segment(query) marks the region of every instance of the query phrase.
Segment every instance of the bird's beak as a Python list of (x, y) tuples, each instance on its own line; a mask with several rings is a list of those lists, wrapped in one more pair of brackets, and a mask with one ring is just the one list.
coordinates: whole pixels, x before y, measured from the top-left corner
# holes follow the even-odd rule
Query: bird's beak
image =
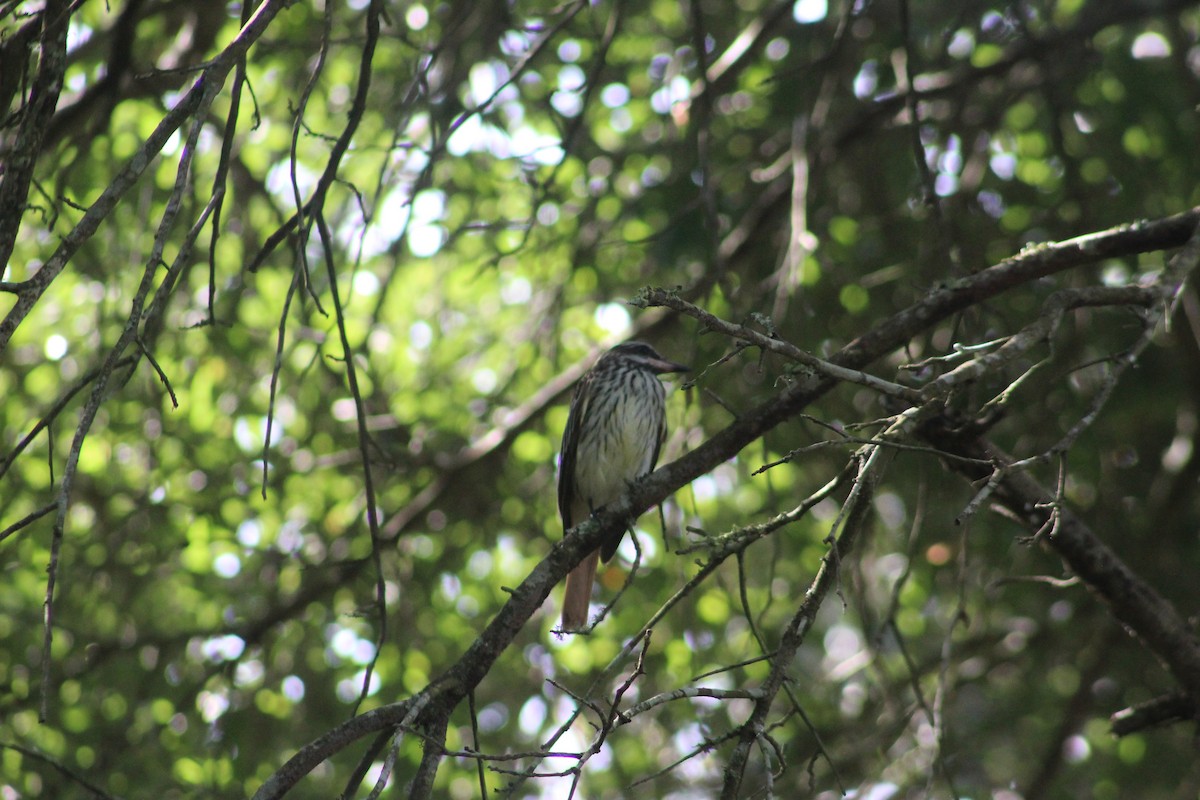
[(656, 374), (660, 374), (684, 372), (690, 371), (690, 367), (686, 365), (660, 358), (658, 359), (648, 359), (646, 363), (653, 369)]

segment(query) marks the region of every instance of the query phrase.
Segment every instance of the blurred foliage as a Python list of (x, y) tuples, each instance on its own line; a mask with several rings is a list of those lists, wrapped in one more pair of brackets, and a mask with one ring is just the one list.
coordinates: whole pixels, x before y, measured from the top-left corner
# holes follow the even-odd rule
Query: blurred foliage
[[(1200, 16), (1194, 2), (941, 0), (910, 4), (907, 41), (899, 3), (846, 2), (436, 3), (386, 2), (364, 105), (356, 108), (369, 8), (298, 3), (279, 13), (249, 52), (235, 117), (231, 76), (207, 113), (161, 261), (173, 266), (225, 168), (223, 208), (184, 255), (164, 317), (140, 329), (137, 367), (117, 366), (78, 458), (57, 572), (50, 686), (41, 686), (42, 615), (54, 513), (10, 532), (0, 543), (0, 797), (90, 797), (64, 769), (119, 797), (231, 797), (249, 794), (296, 750), (350, 715), (415, 693), (451, 665), (560, 534), (553, 482), (566, 390), (538, 394), (614, 339), (636, 334), (697, 367), (695, 385), (671, 395), (669, 461), (781, 388), (788, 365), (718, 338), (683, 320), (625, 306), (642, 285), (683, 286), (709, 311), (737, 322), (765, 313), (779, 336), (821, 355), (943, 282), (1045, 242), (1200, 205)], [(1172, 688), (1170, 676), (1080, 588), (1014, 580), (1063, 572), (1052, 555), (1017, 543), (1022, 530), (996, 515), (953, 525), (972, 493), (926, 452), (895, 454), (863, 550), (854, 554), (791, 673), (803, 718), (783, 702), (771, 734), (781, 747), (744, 784), (760, 793), (771, 768), (777, 796), (943, 797), (1184, 797), (1200, 786), (1190, 732), (1177, 727), (1114, 740), (1106, 715)], [(688, 527), (715, 534), (789, 509), (841, 471), (851, 447), (833, 443), (757, 475), (757, 468), (887, 411), (862, 387), (845, 386), (685, 490), (638, 524), (641, 566), (628, 591), (590, 637), (555, 637), (556, 594), (476, 690), (478, 740), (467, 708), (458, 709), (446, 746), (497, 753), (537, 751), (576, 706), (567, 689), (604, 704), (623, 678), (591, 686), (628, 638), (695, 573)], [(36, 273), (244, 20), (236, 2), (82, 3), (71, 12), (67, 76), (3, 281), (16, 284)], [(165, 274), (152, 255), (191, 124), (175, 134), (20, 325), (0, 360), (0, 530), (55, 502), (96, 371), (123, 332), (143, 273)], [(1175, 319), (1069, 455), (1068, 499), (1107, 543), (1186, 614), (1196, 614), (1200, 302), (1188, 288)], [(835, 498), (723, 566), (656, 626), (628, 704), (686, 685), (752, 689), (766, 674), (758, 635), (770, 646), (810, 585), (839, 507)], [(584, 768), (577, 797), (709, 797), (720, 786), (725, 734), (746, 717), (746, 701), (697, 699), (668, 702), (616, 732)], [(1141, 327), (1127, 311), (1088, 308), (1069, 317), (1055, 339), (1052, 363), (1020, 392), (994, 436), (1018, 456), (1044, 451), (1088, 409), (1099, 379), (1097, 362), (1129, 346)], [(1056, 287), (1132, 283), (1163, 265), (1159, 254), (1087, 266), (1006, 294), (932, 330), (875, 370), (890, 380), (900, 365), (1018, 330)], [(362, 114), (322, 204), (351, 354), (343, 351), (318, 229), (301, 237), (288, 222), (311, 196), (350, 118)], [(0, 2), (0, 47), (32, 76), (39, 49), (20, 33), (39, 19), (40, 3)], [(348, 358), (358, 379), (382, 540), (374, 551)], [(355, 749), (305, 779), (296, 796), (337, 796), (361, 753)], [(480, 796), (474, 761), (450, 756), (437, 773), (440, 797)], [(566, 797), (570, 776), (526, 781), (515, 796)], [(635, 555), (628, 542), (601, 580), (611, 599)], [(26, 87), (4, 109), (3, 145), (12, 148)], [(402, 788), (422, 750), (406, 739), (393, 778)], [(554, 750), (583, 749), (594, 730), (580, 720)], [(982, 401), (1006, 386), (1011, 374), (971, 388)], [(906, 102), (910, 85), (920, 91), (915, 128)], [(379, 614), (378, 556), (388, 629)]]

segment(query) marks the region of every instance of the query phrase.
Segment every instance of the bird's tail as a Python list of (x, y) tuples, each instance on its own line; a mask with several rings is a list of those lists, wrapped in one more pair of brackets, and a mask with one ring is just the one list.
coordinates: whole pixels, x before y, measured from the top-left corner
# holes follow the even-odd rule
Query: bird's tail
[(567, 577), (562, 610), (562, 629), (567, 630), (579, 630), (585, 628), (589, 620), (589, 604), (600, 552), (597, 550), (588, 555)]

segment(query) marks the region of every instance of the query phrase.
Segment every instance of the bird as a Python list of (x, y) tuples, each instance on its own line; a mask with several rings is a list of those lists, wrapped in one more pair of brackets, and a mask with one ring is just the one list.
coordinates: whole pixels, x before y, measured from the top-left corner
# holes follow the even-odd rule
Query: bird
[[(558, 489), (558, 502), (564, 533), (622, 495), (629, 483), (653, 471), (666, 435), (665, 390), (657, 375), (688, 371), (689, 367), (666, 359), (647, 343), (633, 341), (619, 344), (607, 351), (578, 382), (572, 397), (562, 442)], [(567, 575), (562, 610), (562, 631), (577, 631), (587, 626), (590, 599), (598, 561), (610, 561), (624, 536), (623, 530), (610, 536)]]

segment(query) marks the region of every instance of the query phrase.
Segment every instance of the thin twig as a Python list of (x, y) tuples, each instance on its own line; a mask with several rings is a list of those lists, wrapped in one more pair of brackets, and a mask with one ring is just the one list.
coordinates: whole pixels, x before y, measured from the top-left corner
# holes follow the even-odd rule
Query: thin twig
[(24, 528), (57, 508), (57, 502), (51, 502), (32, 512), (21, 519), (0, 531), (0, 542), (2, 542), (11, 535)]
[(876, 377), (860, 370), (848, 368), (815, 356), (786, 341), (759, 332), (749, 327), (728, 322), (683, 299), (673, 292), (656, 288), (648, 288), (643, 290), (629, 303), (637, 307), (667, 307), (696, 319), (708, 329), (749, 343), (760, 348), (779, 354), (828, 378), (862, 385), (911, 405), (919, 405), (925, 400), (918, 390)]
[(0, 742), (0, 750), (8, 749), (20, 754), (26, 758), (46, 764), (61, 774), (70, 781), (86, 789), (90, 796), (99, 800), (119, 800), (118, 796), (109, 793), (93, 782), (75, 772), (57, 759), (52, 758), (39, 750), (14, 743)]

